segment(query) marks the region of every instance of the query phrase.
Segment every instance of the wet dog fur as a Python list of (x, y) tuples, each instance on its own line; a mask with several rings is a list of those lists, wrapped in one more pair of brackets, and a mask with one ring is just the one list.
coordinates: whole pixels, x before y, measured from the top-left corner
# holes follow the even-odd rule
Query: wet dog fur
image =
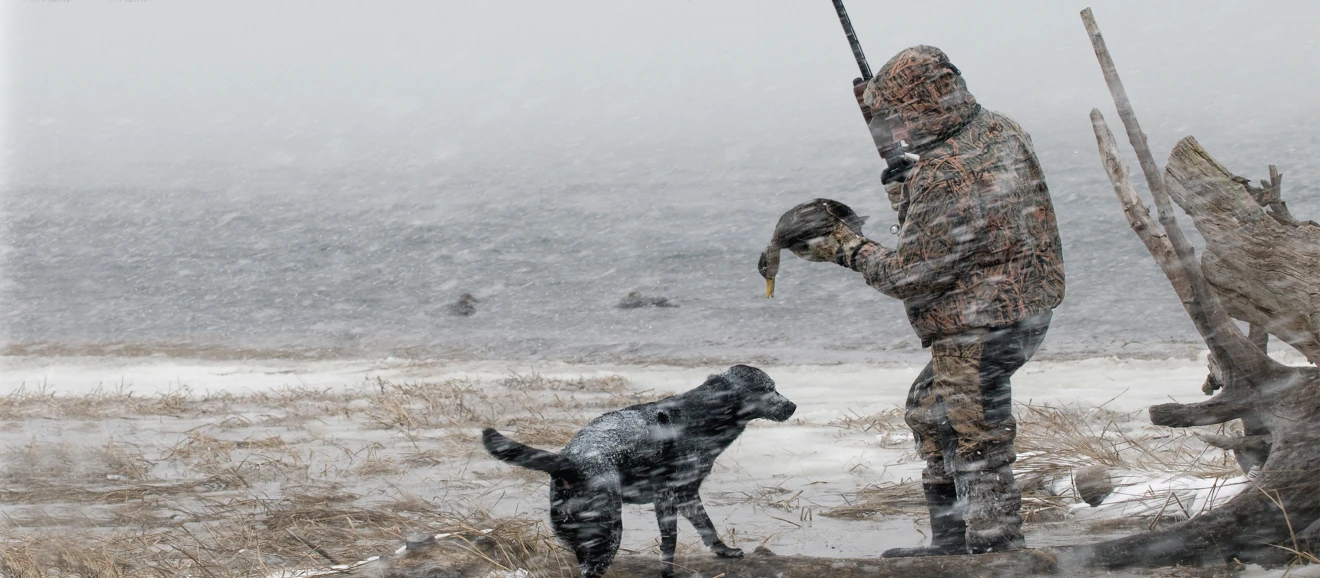
[(673, 557), (677, 540), (677, 515), (681, 513), (697, 530), (708, 547), (721, 557), (742, 557), (742, 551), (723, 544), (699, 497), (700, 484), (711, 472), (715, 460), (754, 419), (787, 420), (796, 411), (796, 405), (777, 392), (773, 380), (760, 369), (740, 364), (711, 377), (693, 390), (652, 403), (636, 405), (599, 416), (577, 433), (559, 454), (522, 445), (489, 428), (483, 431), (483, 443), (492, 456), (508, 463), (550, 474), (551, 524), (558, 537), (576, 554), (583, 578), (602, 577), (617, 552), (622, 534), (622, 503), (654, 504), (661, 537), (661, 576), (673, 576)]

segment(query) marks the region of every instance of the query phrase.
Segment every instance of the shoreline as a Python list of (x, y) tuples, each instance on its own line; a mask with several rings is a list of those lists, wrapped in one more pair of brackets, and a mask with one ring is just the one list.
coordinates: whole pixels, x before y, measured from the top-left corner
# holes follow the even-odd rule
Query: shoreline
[[(898, 365), (928, 361), (928, 352), (911, 336), (888, 343), (876, 341), (846, 344), (751, 342), (702, 342), (680, 345), (658, 342), (624, 342), (607, 344), (555, 343), (539, 339), (509, 340), (485, 343), (397, 342), (330, 344), (311, 344), (292, 341), (276, 343), (254, 341), (255, 345), (240, 346), (218, 343), (178, 341), (47, 341), (17, 342), (0, 340), (0, 359), (51, 358), (105, 358), (193, 360), (242, 362), (293, 361), (302, 362), (363, 361), (397, 359), (436, 363), (465, 363), (492, 362), (694, 366), (745, 362), (769, 365), (835, 365), (839, 364)], [(1040, 361), (1073, 361), (1097, 358), (1132, 360), (1197, 360), (1205, 357), (1206, 347), (1202, 341), (1163, 341), (1061, 342), (1048, 338), (1033, 359)], [(1286, 357), (1302, 358), (1289, 348), (1280, 347), (1276, 341), (1273, 354), (1279, 356), (1279, 349), (1287, 349)]]
[[(113, 392), (141, 395), (205, 395), (209, 393), (260, 393), (287, 389), (354, 390), (379, 380), (395, 382), (436, 382), (455, 379), (498, 380), (522, 376), (568, 379), (622, 376), (656, 391), (683, 391), (738, 361), (698, 360), (596, 363), (566, 360), (354, 358), (332, 359), (214, 359), (155, 356), (26, 356), (0, 355), (0, 395), (22, 391), (66, 395)], [(1141, 397), (1152, 397), (1151, 387), (1160, 392), (1148, 401), (1159, 403), (1173, 396), (1189, 400), (1200, 397), (1199, 385), (1206, 375), (1206, 353), (1194, 357), (1170, 357), (1147, 359), (1099, 356), (1071, 359), (1034, 359), (1014, 376), (1015, 401), (1050, 398), (1065, 403), (1085, 402), (1098, 404), (1126, 390), (1143, 390)], [(917, 359), (880, 362), (791, 363), (744, 361), (768, 371), (777, 381), (811, 387), (826, 383), (845, 392), (881, 387), (901, 405), (901, 397), (926, 360)], [(1301, 357), (1276, 353), (1275, 358), (1288, 363), (1305, 363)]]

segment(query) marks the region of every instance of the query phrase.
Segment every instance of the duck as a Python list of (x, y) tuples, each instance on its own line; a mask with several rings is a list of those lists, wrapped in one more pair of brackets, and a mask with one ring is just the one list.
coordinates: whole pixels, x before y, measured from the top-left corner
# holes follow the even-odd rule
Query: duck
[(678, 307), (678, 305), (671, 302), (666, 297), (647, 297), (638, 291), (631, 291), (618, 303), (617, 307), (621, 309), (632, 309), (650, 307), (657, 307), (661, 308)]
[(473, 315), (476, 311), (475, 304), (480, 301), (469, 293), (463, 293), (457, 301), (449, 306), (448, 310), (451, 315), (467, 317)]
[(868, 217), (858, 215), (846, 204), (831, 199), (817, 198), (794, 207), (782, 215), (776, 226), (770, 243), (760, 256), (757, 269), (766, 282), (766, 299), (774, 296), (775, 280), (779, 266), (781, 250), (787, 249), (800, 256), (810, 252), (809, 240), (829, 234), (839, 222), (843, 222), (858, 235), (862, 235), (862, 226)]

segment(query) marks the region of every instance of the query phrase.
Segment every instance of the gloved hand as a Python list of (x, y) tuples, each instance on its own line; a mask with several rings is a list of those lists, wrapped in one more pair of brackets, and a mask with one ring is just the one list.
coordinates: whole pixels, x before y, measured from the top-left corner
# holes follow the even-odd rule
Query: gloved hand
[(866, 238), (856, 233), (845, 223), (839, 221), (827, 235), (808, 240), (806, 250), (794, 250), (795, 254), (804, 259), (815, 262), (832, 262), (852, 269), (852, 261), (856, 252), (860, 247), (868, 242)]
[(774, 236), (758, 263), (758, 269), (766, 279), (769, 295), (779, 264), (778, 256), (781, 249), (788, 249), (800, 258), (812, 261), (831, 261), (850, 267), (853, 253), (868, 241), (862, 237), (862, 229), (867, 217), (858, 216), (848, 205), (829, 199), (819, 198), (798, 205), (783, 214), (776, 226)]

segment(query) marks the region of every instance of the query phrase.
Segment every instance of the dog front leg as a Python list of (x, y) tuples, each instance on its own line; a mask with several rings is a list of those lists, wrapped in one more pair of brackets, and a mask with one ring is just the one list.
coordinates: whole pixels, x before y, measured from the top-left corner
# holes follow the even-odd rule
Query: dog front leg
[(740, 558), (744, 555), (741, 549), (730, 547), (723, 543), (720, 539), (712, 521), (705, 510), (698, 493), (694, 491), (683, 494), (679, 506), (679, 510), (682, 514), (698, 531), (704, 543), (708, 547), (719, 557), (732, 558)]
[(672, 489), (664, 488), (656, 491), (654, 503), (661, 539), (661, 578), (672, 578), (674, 574), (673, 560), (677, 542), (677, 513), (674, 493)]

